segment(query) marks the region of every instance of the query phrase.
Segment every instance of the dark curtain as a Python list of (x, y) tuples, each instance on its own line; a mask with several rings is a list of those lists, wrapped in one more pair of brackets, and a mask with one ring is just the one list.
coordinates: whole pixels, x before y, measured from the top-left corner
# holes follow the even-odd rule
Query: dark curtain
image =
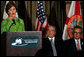
[[(25, 1), (18, 1), (18, 15), (19, 15), (19, 18), (22, 18), (24, 20), (25, 28), (26, 31), (32, 31), (32, 23), (31, 23), (32, 22), (31, 19), (29, 17), (28, 11), (30, 11), (28, 10), (28, 7), (27, 7), (27, 10), (25, 5)], [(27, 6), (28, 6), (28, 5)]]
[[(49, 25), (52, 25), (56, 27), (56, 37), (60, 39), (61, 39), (62, 33), (62, 31), (61, 31), (57, 21), (57, 19), (55, 7), (56, 7), (55, 4), (52, 6), (51, 5), (53, 3), (50, 3), (50, 10), (50, 14), (48, 18)], [(58, 11), (57, 13), (59, 13)], [(60, 17), (61, 17), (61, 16), (60, 15)]]

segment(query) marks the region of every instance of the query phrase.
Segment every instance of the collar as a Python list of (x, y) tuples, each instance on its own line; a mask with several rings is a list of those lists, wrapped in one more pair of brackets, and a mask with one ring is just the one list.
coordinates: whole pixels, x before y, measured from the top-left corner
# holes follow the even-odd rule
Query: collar
[(77, 40), (80, 41), (80, 39), (74, 39), (77, 43)]
[(48, 37), (49, 40), (53, 39), (54, 41), (55, 39), (55, 37), (52, 38)]

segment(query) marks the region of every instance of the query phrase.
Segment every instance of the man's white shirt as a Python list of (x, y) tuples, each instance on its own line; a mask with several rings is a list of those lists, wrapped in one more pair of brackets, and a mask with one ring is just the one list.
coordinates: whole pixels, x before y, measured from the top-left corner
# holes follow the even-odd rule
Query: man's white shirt
[[(57, 53), (55, 45), (55, 37), (52, 38), (48, 37), (49, 41), (50, 40), (53, 51), (53, 55), (56, 56), (57, 56)], [(52, 39), (52, 43), (51, 41)]]

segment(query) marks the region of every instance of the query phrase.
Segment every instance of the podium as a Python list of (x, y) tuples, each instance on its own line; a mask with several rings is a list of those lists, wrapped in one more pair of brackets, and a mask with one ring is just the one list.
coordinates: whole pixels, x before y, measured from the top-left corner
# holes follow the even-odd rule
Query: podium
[(35, 32), (37, 31), (26, 31), (24, 32), (7, 32), (6, 35), (6, 56), (35, 56), (35, 55), (38, 51), (38, 50), (42, 48), (42, 32), (41, 31)]

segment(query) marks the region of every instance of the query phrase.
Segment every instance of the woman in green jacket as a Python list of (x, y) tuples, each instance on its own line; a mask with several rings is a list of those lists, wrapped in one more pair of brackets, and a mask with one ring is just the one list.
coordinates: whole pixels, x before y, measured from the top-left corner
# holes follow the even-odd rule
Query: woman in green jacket
[(8, 14), (8, 18), (7, 18), (1, 22), (1, 34), (3, 34), (3, 32), (10, 32), (21, 31), (25, 31), (24, 21), (20, 18), (17, 18), (16, 16), (17, 8), (15, 4), (13, 3), (8, 3), (6, 6), (6, 13)]

